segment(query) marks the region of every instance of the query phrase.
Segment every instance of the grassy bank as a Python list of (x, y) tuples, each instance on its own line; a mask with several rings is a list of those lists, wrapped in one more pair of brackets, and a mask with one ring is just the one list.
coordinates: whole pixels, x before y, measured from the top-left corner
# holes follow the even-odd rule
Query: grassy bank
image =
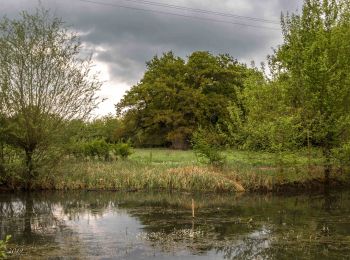
[[(192, 151), (181, 151), (161, 149), (137, 149), (129, 159), (109, 162), (104, 162), (92, 160), (81, 161), (72, 159), (66, 160), (60, 165), (58, 173), (49, 175), (33, 182), (34, 188), (49, 189), (126, 190), (130, 191), (143, 190), (169, 190), (217, 192), (256, 191), (282, 191), (287, 189), (298, 190), (307, 190), (322, 187), (323, 177), (322, 159), (318, 151), (313, 151), (311, 158), (305, 151), (280, 155), (268, 153), (233, 151), (226, 152), (227, 164), (221, 169), (208, 166), (200, 162)], [(333, 184), (348, 184), (348, 175), (335, 167), (332, 173)]]

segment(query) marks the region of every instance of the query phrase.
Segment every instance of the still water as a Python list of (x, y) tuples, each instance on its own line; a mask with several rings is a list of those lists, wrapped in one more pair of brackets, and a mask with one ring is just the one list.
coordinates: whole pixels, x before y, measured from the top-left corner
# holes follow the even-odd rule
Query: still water
[[(0, 194), (0, 239), (7, 235), (12, 235), (9, 251), (9, 259), (229, 259), (350, 259), (350, 191), (323, 195), (283, 196), (261, 195), (238, 195), (229, 194), (223, 195), (172, 193), (127, 193), (105, 192), (51, 192), (7, 194)], [(191, 204), (193, 198), (195, 203), (195, 217), (193, 220)]]

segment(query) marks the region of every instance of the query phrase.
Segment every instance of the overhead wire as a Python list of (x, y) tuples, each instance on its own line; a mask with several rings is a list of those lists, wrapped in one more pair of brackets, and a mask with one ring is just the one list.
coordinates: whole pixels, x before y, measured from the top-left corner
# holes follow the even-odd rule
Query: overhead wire
[(234, 14), (214, 11), (204, 9), (194, 8), (176, 5), (157, 2), (144, 0), (122, 0), (120, 1), (126, 2), (130, 2), (152, 6), (164, 7), (167, 8), (180, 10), (193, 12), (212, 15), (231, 18), (238, 19), (243, 19), (252, 21), (256, 22), (260, 22), (274, 24), (280, 24), (280, 22), (276, 20), (272, 20), (268, 19), (246, 16)]
[(280, 30), (279, 28), (273, 27), (263, 26), (250, 24), (231, 21), (225, 20), (221, 20), (205, 17), (199, 16), (195, 16), (178, 13), (164, 11), (151, 9), (147, 9), (131, 6), (112, 3), (99, 1), (87, 0), (79, 0), (77, 1), (88, 3), (99, 5), (115, 7), (134, 10), (139, 11), (149, 12), (161, 14), (165, 15), (169, 15), (188, 18), (200, 20), (211, 21), (211, 22), (222, 23), (230, 24), (247, 27), (263, 29), (274, 30)]

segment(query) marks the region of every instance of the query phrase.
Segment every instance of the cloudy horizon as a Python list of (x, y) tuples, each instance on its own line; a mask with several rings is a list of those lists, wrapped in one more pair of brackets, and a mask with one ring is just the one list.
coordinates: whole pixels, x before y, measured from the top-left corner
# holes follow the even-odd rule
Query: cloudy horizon
[[(104, 83), (99, 95), (107, 100), (95, 111), (95, 115), (102, 116), (110, 113), (115, 114), (114, 106), (131, 86), (137, 84), (144, 72), (146, 62), (156, 55), (160, 55), (165, 52), (172, 51), (178, 56), (185, 58), (194, 51), (202, 50), (209, 51), (214, 54), (227, 53), (241, 62), (249, 64), (252, 60), (257, 64), (266, 61), (266, 56), (272, 52), (272, 48), (283, 42), (279, 22), (281, 12), (294, 12), (301, 8), (302, 0), (291, 1), (287, 0), (223, 0), (219, 1), (197, 0), (175, 0), (171, 1), (159, 0), (150, 1), (138, 0), (41, 0), (41, 5), (63, 19), (72, 29), (80, 34), (82, 42), (87, 51), (93, 51), (93, 59)], [(15, 17), (23, 10), (33, 12), (40, 2), (36, 0), (1, 0), (0, 16)]]

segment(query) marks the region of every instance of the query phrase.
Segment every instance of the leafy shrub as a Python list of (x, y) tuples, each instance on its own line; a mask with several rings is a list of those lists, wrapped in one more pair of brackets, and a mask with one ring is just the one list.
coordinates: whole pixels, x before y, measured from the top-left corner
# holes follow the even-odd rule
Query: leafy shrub
[(77, 158), (87, 158), (87, 157), (108, 160), (110, 159), (110, 153), (109, 155), (110, 148), (108, 143), (103, 139), (92, 139), (94, 140), (86, 141), (75, 141), (70, 144), (68, 149), (68, 153), (73, 155)]
[(333, 149), (333, 155), (335, 159), (339, 162), (341, 166), (350, 166), (350, 142), (343, 144), (341, 147)]
[(7, 257), (7, 246), (11, 237), (10, 235), (7, 235), (4, 240), (0, 240), (0, 259), (6, 259)]
[(14, 183), (20, 182), (23, 177), (23, 173), (25, 172), (24, 165), (23, 160), (24, 162), (24, 153), (19, 149), (17, 149), (7, 145), (3, 145), (1, 148), (2, 150), (0, 151), (1, 155), (0, 162), (0, 184), (12, 187)]
[(120, 142), (116, 144), (113, 145), (113, 151), (115, 155), (115, 156), (120, 157), (123, 159), (125, 159), (131, 155), (133, 153), (131, 145), (129, 141), (127, 142)]
[(87, 141), (75, 141), (71, 142), (71, 143), (67, 149), (67, 152), (72, 155), (76, 158), (87, 158), (103, 160), (111, 160), (110, 153), (111, 152), (117, 157), (124, 159), (132, 154), (132, 148), (130, 142), (121, 142), (114, 144), (107, 143), (104, 139), (94, 139)]
[(220, 137), (214, 132), (209, 130), (205, 130), (200, 128), (193, 134), (192, 141), (192, 146), (195, 153), (198, 157), (205, 160), (205, 162), (210, 164), (214, 166), (220, 167), (225, 164), (226, 158), (221, 152)]
[(84, 148), (85, 156), (89, 156), (94, 158), (96, 157), (99, 159), (103, 159), (108, 160), (109, 158), (109, 146), (107, 142), (105, 140), (101, 139), (96, 139), (86, 143)]
[(85, 157), (85, 143), (80, 141), (72, 141), (67, 145), (66, 152), (71, 155), (72, 155), (76, 158), (78, 158), (80, 159)]

